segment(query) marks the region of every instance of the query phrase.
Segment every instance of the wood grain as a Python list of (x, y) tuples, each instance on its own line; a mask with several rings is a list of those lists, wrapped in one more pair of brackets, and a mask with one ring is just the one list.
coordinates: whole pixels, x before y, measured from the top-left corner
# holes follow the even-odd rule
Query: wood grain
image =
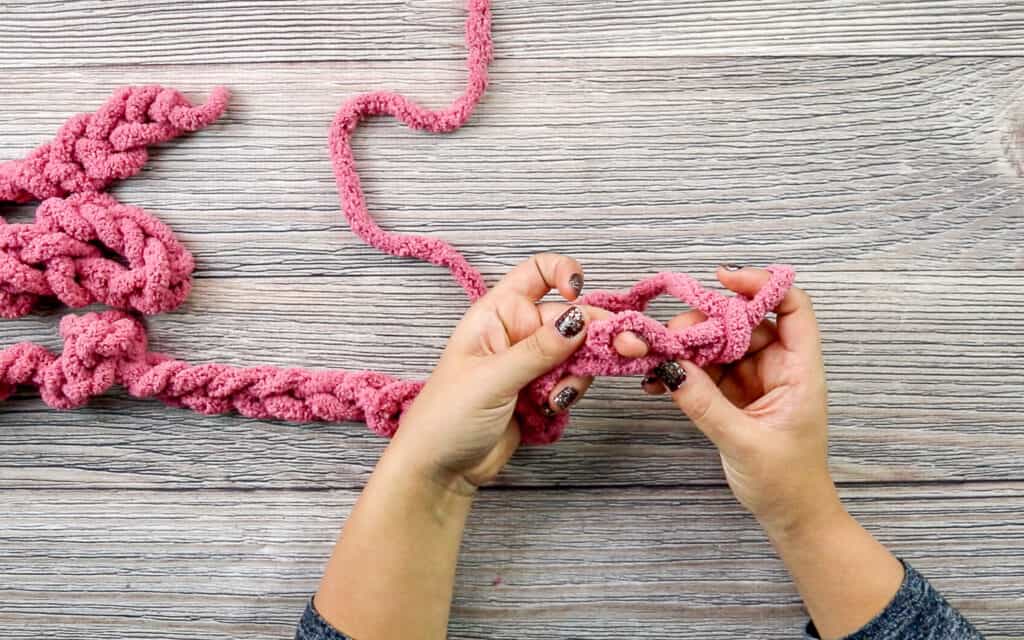
[[(1024, 383), (1024, 274), (1012, 272), (808, 272), (801, 273), (801, 284), (815, 296), (823, 330), (831, 393), (833, 466), (840, 481), (986, 479), (1023, 480), (1024, 438), (1022, 387)], [(6, 403), (0, 439), (0, 486), (65, 486), (69, 484), (118, 487), (203, 486), (358, 486), (372, 468), (383, 444), (361, 424), (302, 426), (199, 415), (118, 396), (101, 399), (76, 413), (56, 413), (27, 397)], [(436, 274), (422, 281), (410, 272), (399, 284), (381, 285), (378, 276), (359, 273), (304, 282), (283, 278), (222, 278), (200, 281), (186, 310), (150, 320), (152, 348), (192, 361), (334, 368), (374, 368), (416, 379), (427, 374), (467, 303)], [(717, 454), (666, 400), (642, 396), (635, 380), (600, 380), (574, 412), (574, 422), (563, 442), (547, 450), (523, 450), (501, 480), (505, 485), (667, 485), (722, 482)], [(57, 315), (4, 322), (5, 342), (29, 340), (58, 349)], [(666, 304), (658, 307), (659, 318), (677, 310)]]
[[(591, 0), (573, 3), (495, 0), (496, 51), (490, 92), (467, 127), (443, 138), (409, 132), (392, 122), (373, 122), (354, 143), (371, 209), (386, 228), (449, 238), (493, 281), (531, 252), (556, 249), (582, 260), (590, 288), (619, 288), (662, 268), (708, 275), (717, 263), (795, 263), (821, 319), (831, 392), (833, 468), (849, 508), (890, 547), (917, 566), (992, 639), (1024, 637), (1024, 399), (1024, 6), (995, 0), (761, 1)], [(0, 158), (16, 157), (49, 137), (70, 113), (95, 109), (117, 85), (159, 82), (202, 95), (222, 83), (235, 93), (227, 116), (208, 130), (158, 148), (144, 174), (116, 187), (118, 197), (153, 211), (173, 226), (198, 258), (197, 289), (181, 310), (149, 320), (154, 347), (197, 362), (379, 368), (413, 378), (425, 375), (466, 304), (463, 294), (435, 267), (382, 255), (353, 237), (340, 216), (326, 148), (326, 128), (342, 99), (369, 89), (394, 88), (436, 106), (447, 104), (463, 85), (462, 0), (222, 1), (203, 3), (0, 0)], [(25, 392), (0, 408), (0, 637), (211, 639), (290, 637), (342, 520), (385, 444), (361, 425), (295, 425), (196, 415), (111, 393), (78, 412), (53, 412)], [(793, 638), (806, 620), (791, 582), (752, 521), (726, 492), (715, 452), (665, 401), (641, 397), (633, 380), (605, 380), (589, 392), (561, 444), (521, 451), (474, 512), (462, 558), (451, 638)], [(37, 316), (0, 324), (0, 346), (29, 339), (57, 348), (56, 324), (65, 309), (51, 308)], [(30, 220), (32, 207), (0, 205), (0, 215), (13, 222)], [(666, 301), (652, 311), (665, 320), (679, 308)]]
[[(340, 523), (355, 498), (354, 492), (142, 492), (8, 491), (2, 509), (0, 635), (23, 638), (29, 629), (50, 638), (288, 638), (307, 597), (312, 593)], [(784, 570), (752, 520), (722, 489), (681, 490), (484, 492), (472, 516), (461, 558), (451, 638), (793, 638), (806, 619)], [(845, 491), (848, 508), (896, 552), (913, 563), (991, 639), (1019, 638), (1024, 631), (1021, 596), (1024, 493), (1019, 485), (994, 484), (959, 487), (866, 488)]]
[[(492, 281), (533, 251), (550, 248), (574, 255), (586, 266), (590, 288), (619, 288), (663, 268), (709, 274), (717, 262), (794, 262), (821, 315), (832, 388), (834, 465), (840, 480), (1020, 479), (1024, 437), (1021, 426), (1024, 341), (1022, 185), (1000, 145), (1015, 120), (1016, 99), (1024, 88), (1024, 65), (1017, 59), (826, 59), (616, 60), (498, 65), (491, 94), (467, 129), (443, 138), (409, 133), (393, 123), (378, 122), (356, 141), (370, 204), (387, 227), (451, 238)], [(236, 97), (224, 123), (160, 150), (145, 173), (117, 188), (123, 200), (151, 208), (176, 229), (200, 261), (196, 291), (181, 311), (151, 320), (153, 347), (192, 361), (382, 369), (409, 377), (425, 376), (467, 303), (441, 269), (380, 254), (351, 235), (339, 213), (324, 145), (325, 125), (341, 97), (375, 86), (393, 86), (440, 105), (462, 82), (457, 65), (432, 67), (422, 76), (403, 64), (215, 67), (190, 69), (190, 87), (205, 90), (229, 75)], [(80, 416), (56, 415), (27, 400), (6, 406), (0, 464), (6, 486), (61, 486), (81, 482), (110, 487), (359, 486), (382, 446), (358, 424), (309, 428), (198, 416), (114, 397), (97, 402)], [(716, 455), (668, 404), (639, 397), (635, 381), (601, 382), (579, 409), (567, 441), (551, 450), (523, 452), (502, 480), (510, 486), (721, 483)], [(120, 79), (174, 83), (176, 69), (90, 71), (91, 85), (72, 72), (57, 73), (63, 92), (33, 86), (31, 74), (16, 71), (12, 81), (35, 90), (0, 99), (13, 115), (0, 125), (5, 148), (29, 148), (79, 105), (98, 104)], [(57, 348), (56, 314), (4, 323), (4, 343), (30, 339)], [(667, 302), (654, 310), (664, 320), (678, 309)], [(28, 218), (24, 207), (11, 220)]]
[[(1023, 59), (815, 58), (810, 59), (610, 60), (497, 64), (491, 92), (467, 128), (445, 137), (411, 133), (393, 122), (378, 121), (357, 136), (356, 151), (371, 208), (383, 225), (396, 231), (433, 233), (450, 239), (492, 278), (531, 253), (549, 247), (581, 257), (603, 283), (663, 268), (693, 269), (725, 261), (761, 264), (782, 259), (803, 266), (855, 269), (1017, 269), (1024, 268), (1022, 184), (1013, 161), (1024, 83)], [(390, 86), (435, 105), (446, 104), (464, 80), (458, 66), (386, 65), (247, 66), (190, 69), (185, 87), (203, 93), (223, 81), (236, 90), (230, 113), (215, 127), (161, 149), (147, 172), (116, 189), (124, 200), (151, 209), (181, 233), (200, 261), (200, 276), (243, 275), (302, 277), (366, 269), (380, 272), (398, 265), (351, 236), (340, 214), (326, 149), (326, 128), (342, 99), (364, 90)], [(38, 85), (30, 72), (14, 72), (10, 81), (27, 90), (0, 97), (0, 147), (19, 155), (49, 137), (70, 112), (99, 105), (116, 85), (134, 82), (182, 83), (182, 71), (123, 69), (51, 73), (52, 85)]]
[[(581, 58), (695, 55), (765, 55), (982, 54), (1019, 55), (1024, 53), (1024, 8), (1017, 2), (1002, 0), (885, 0), (867, 4), (851, 0), (809, 3), (796, 0), (735, 1), (591, 0), (573, 3), (540, 3), (533, 0), (495, 0), (493, 7), (497, 49), (500, 58)], [(141, 65), (239, 63), (461, 59), (463, 2), (459, 0), (375, 0), (263, 2), (228, 0), (198, 4), (164, 0), (124, 1), (80, 0), (59, 3), (7, 0), (0, 5), (0, 67), (40, 67), (121, 64)]]

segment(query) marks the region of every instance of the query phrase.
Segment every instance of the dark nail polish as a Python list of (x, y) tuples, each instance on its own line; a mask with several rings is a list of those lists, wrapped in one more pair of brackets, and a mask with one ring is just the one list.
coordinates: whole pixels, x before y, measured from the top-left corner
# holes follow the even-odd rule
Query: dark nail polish
[(540, 408), (542, 412), (546, 417), (553, 417), (558, 414), (556, 411), (546, 404)]
[(678, 362), (674, 361), (667, 361), (655, 367), (654, 373), (670, 391), (676, 391), (686, 381), (686, 373)]
[(657, 383), (660, 380), (654, 375), (647, 375), (642, 379), (641, 386), (645, 386)]
[(575, 336), (581, 332), (584, 327), (585, 323), (584, 315), (579, 308), (574, 306), (570, 308), (557, 319), (555, 323), (555, 328), (563, 337), (570, 338)]
[(568, 408), (579, 398), (579, 394), (578, 390), (571, 386), (567, 386), (560, 391), (556, 395), (553, 401), (560, 411)]
[(721, 267), (727, 271), (734, 272), (741, 270), (744, 266), (732, 264), (722, 264)]
[(572, 289), (577, 296), (581, 293), (584, 285), (584, 280), (582, 274), (575, 273), (570, 276), (569, 283)]

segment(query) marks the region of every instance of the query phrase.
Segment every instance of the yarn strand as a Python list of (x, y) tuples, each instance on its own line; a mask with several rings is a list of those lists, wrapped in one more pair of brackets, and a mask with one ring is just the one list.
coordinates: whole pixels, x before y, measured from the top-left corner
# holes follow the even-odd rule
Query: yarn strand
[[(32, 343), (15, 344), (0, 351), (0, 402), (22, 387), (37, 389), (44, 403), (56, 409), (75, 409), (119, 384), (133, 397), (152, 399), (205, 414), (237, 413), (250, 418), (305, 422), (363, 421), (378, 434), (391, 437), (424, 384), (370, 371), (334, 371), (266, 366), (194, 365), (150, 350), (141, 316), (168, 312), (180, 306), (190, 292), (194, 258), (167, 226), (148, 213), (103, 193), (114, 181), (137, 175), (149, 157), (147, 147), (203, 128), (218, 119), (227, 106), (228, 90), (216, 87), (205, 104), (194, 106), (177, 90), (149, 85), (120, 89), (94, 113), (73, 116), (54, 137), (24, 158), (0, 164), (0, 202), (42, 201), (32, 224), (9, 224), (0, 216), (0, 317), (17, 319), (35, 310), (42, 299), (55, 298), (73, 309), (100, 302), (112, 310), (63, 317), (59, 329), (65, 345), (59, 354)], [(611, 311), (611, 317), (590, 323), (584, 345), (564, 363), (531, 383), (520, 395), (516, 410), (524, 444), (547, 444), (559, 439), (569, 419), (568, 411), (552, 416), (546, 409), (552, 388), (566, 375), (623, 376), (644, 374), (667, 359), (688, 359), (699, 365), (732, 362), (746, 354), (753, 329), (779, 304), (795, 278), (791, 267), (772, 265), (770, 281), (753, 297), (729, 296), (706, 289), (686, 274), (662, 272), (623, 292), (592, 292), (578, 301)], [(350, 141), (359, 124), (371, 117), (390, 115), (413, 129), (436, 133), (453, 132), (466, 123), (486, 91), (492, 51), (490, 1), (468, 0), (465, 26), (468, 77), (465, 91), (444, 109), (430, 110), (401, 95), (380, 91), (357, 96), (342, 104), (330, 128), (329, 145), (342, 211), (353, 231), (368, 244), (391, 255), (417, 258), (448, 269), (474, 302), (487, 293), (485, 279), (458, 250), (442, 239), (385, 231), (369, 215)], [(672, 330), (642, 313), (660, 295), (670, 295), (705, 313), (707, 320), (682, 330)], [(649, 344), (648, 356), (627, 359), (614, 351), (613, 339), (624, 330), (636, 333)]]
[(344, 103), (337, 113), (329, 133), (329, 144), (342, 210), (353, 231), (368, 244), (386, 253), (401, 257), (415, 257), (447, 268), (474, 302), (488, 291), (483, 277), (456, 249), (443, 240), (417, 235), (402, 235), (384, 231), (369, 214), (356, 167), (350, 139), (361, 121), (373, 116), (391, 115), (413, 129), (437, 133), (447, 133), (458, 129), (468, 121), (487, 88), (489, 63), (492, 59), (491, 20), (489, 0), (468, 0), (468, 16), (465, 24), (466, 34), (468, 80), (466, 90), (446, 109), (432, 111), (399, 94), (388, 92), (365, 93)]

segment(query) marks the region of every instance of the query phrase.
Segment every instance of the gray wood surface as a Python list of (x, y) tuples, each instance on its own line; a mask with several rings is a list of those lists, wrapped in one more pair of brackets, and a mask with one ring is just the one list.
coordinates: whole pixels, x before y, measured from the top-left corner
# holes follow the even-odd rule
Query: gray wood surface
[[(505, 58), (621, 57), (695, 55), (745, 55), (984, 54), (1017, 55), (1024, 53), (1024, 6), (1016, 0), (854, 0), (595, 0), (545, 3), (534, 0), (509, 0), (494, 4), (496, 42)], [(462, 35), (452, 26), (461, 23), (463, 0), (404, 0), (288, 1), (221, 0), (200, 5), (172, 0), (146, 0), (134, 3), (85, 0), (51, 3), (28, 0), (5, 0), (0, 6), (0, 62), (23, 67), (51, 68), (53, 64), (77, 66), (103, 64), (202, 64), (222, 62), (279, 62), (462, 59)]]
[[(528, 254), (547, 248), (573, 254), (587, 267), (588, 288), (619, 288), (663, 268), (708, 275), (718, 262), (792, 262), (817, 303), (832, 391), (832, 465), (855, 514), (927, 575), (993, 639), (1024, 636), (1024, 215), (1024, 6), (1016, 2), (727, 2), (495, 0), (496, 59), (491, 90), (467, 128), (443, 138), (409, 132), (391, 122), (373, 122), (354, 143), (371, 208), (388, 229), (441, 235), (458, 245), (492, 282)], [(118, 197), (151, 210), (174, 227), (198, 258), (197, 288), (184, 308), (149, 321), (153, 347), (193, 361), (380, 369), (414, 378), (425, 375), (466, 304), (462, 293), (435, 267), (382, 255), (352, 237), (339, 213), (326, 148), (326, 128), (341, 99), (366, 89), (395, 88), (432, 105), (446, 104), (462, 85), (461, 2), (454, 0), (316, 2), (8, 2), (0, 2), (0, 150), (13, 158), (47, 138), (70, 113), (94, 109), (119, 85), (158, 82), (202, 96), (218, 83), (235, 92), (228, 115), (212, 128), (160, 148), (143, 174), (116, 187)], [(196, 415), (112, 394), (77, 412), (53, 413), (27, 392), (0, 406), (0, 637), (179, 638), (288, 637), (346, 512), (385, 443), (359, 425), (295, 425)], [(793, 638), (804, 620), (796, 593), (753, 522), (728, 497), (714, 451), (665, 401), (640, 396), (634, 380), (603, 380), (585, 398), (561, 444), (521, 451), (475, 512), (462, 559), (452, 638)], [(58, 309), (0, 325), (0, 345), (28, 339), (58, 348)], [(33, 208), (0, 205), (8, 221), (28, 221)], [(679, 309), (667, 301), (653, 310), (662, 319)]]
[[(8, 491), (0, 563), (6, 581), (0, 625), (11, 638), (30, 628), (48, 638), (106, 638), (288, 638), (333, 542), (338, 527), (357, 494), (352, 491), (256, 491), (240, 500), (238, 492), (64, 491)], [(794, 639), (805, 620), (796, 592), (751, 517), (744, 513), (723, 487), (652, 492), (647, 489), (584, 491), (485, 492), (472, 515), (461, 559), (451, 634), (455, 638), (737, 638)], [(844, 492), (849, 509), (896, 552), (917, 566), (992, 639), (1019, 639), (1024, 633), (1020, 585), (1024, 579), (1024, 562), (1019, 543), (1024, 533), (1024, 496), (1018, 484), (985, 484), (951, 490), (949, 485), (849, 489)]]

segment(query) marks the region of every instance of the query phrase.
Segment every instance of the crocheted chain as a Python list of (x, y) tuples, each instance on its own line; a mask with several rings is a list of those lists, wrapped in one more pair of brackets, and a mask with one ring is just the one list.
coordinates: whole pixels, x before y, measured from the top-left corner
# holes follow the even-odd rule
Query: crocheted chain
[[(29, 314), (41, 297), (55, 297), (68, 306), (75, 308), (98, 302), (114, 307), (154, 314), (174, 309), (184, 301), (190, 291), (194, 262), (192, 256), (177, 240), (167, 226), (141, 209), (121, 204), (110, 195), (99, 193), (82, 193), (65, 198), (49, 198), (38, 207), (35, 224), (6, 224), (0, 217), (0, 317), (14, 318)], [(106, 257), (98, 244), (120, 257), (120, 261)]]
[(119, 383), (135, 398), (158, 398), (166, 403), (210, 415), (236, 412), (251, 418), (304, 422), (319, 421), (365, 421), (374, 431), (390, 437), (397, 429), (398, 417), (421, 389), (422, 383), (397, 380), (389, 376), (373, 372), (313, 371), (265, 366), (245, 368), (217, 364), (193, 365), (148, 351), (146, 332), (139, 319), (119, 311), (64, 316), (59, 326), (65, 345), (59, 357), (38, 345), (24, 342), (0, 352), (0, 401), (10, 396), (18, 385), (36, 385), (45, 404), (61, 410), (81, 407), (92, 397), (100, 395)]
[[(203, 127), (218, 118), (226, 106), (227, 91), (218, 87), (205, 105), (195, 107), (173, 89), (146, 87), (119, 90), (97, 113), (72, 117), (53, 141), (36, 149), (27, 159), (0, 165), (0, 201), (24, 202), (44, 198), (34, 224), (8, 225), (0, 217), (0, 315), (11, 318), (29, 313), (42, 297), (55, 297), (72, 308), (99, 302), (118, 309), (154, 314), (178, 307), (188, 294), (194, 259), (167, 227), (141, 209), (121, 204), (100, 190), (139, 171), (148, 157), (145, 147)], [(379, 372), (321, 371), (265, 366), (243, 368), (219, 364), (192, 365), (149, 350), (143, 322), (122, 310), (66, 316), (59, 325), (65, 346), (59, 355), (27, 342), (0, 351), (0, 401), (9, 397), (20, 386), (35, 386), (46, 404), (59, 409), (76, 408), (119, 384), (135, 397), (151, 398), (206, 414), (236, 413), (252, 418), (294, 421), (365, 421), (373, 431), (389, 437), (398, 429), (401, 415), (421, 390), (423, 382), (403, 381)], [(578, 301), (612, 311), (611, 317), (590, 323), (585, 344), (567, 361), (527, 387), (516, 405), (524, 443), (539, 444), (557, 441), (568, 422), (568, 413), (551, 416), (545, 410), (551, 390), (566, 375), (621, 376), (643, 374), (666, 359), (688, 359), (700, 364), (732, 362), (746, 353), (752, 331), (781, 300), (795, 277), (789, 266), (771, 266), (771, 279), (753, 299), (706, 290), (686, 274), (662, 273), (640, 282), (627, 292), (593, 292)], [(393, 255), (419, 258), (447, 268), (474, 301), (488, 292), (483, 277), (454, 247), (439, 239), (391, 233), (378, 227), (367, 210), (351, 147), (351, 136), (360, 123), (371, 116), (392, 115), (414, 129), (450, 133), (464, 124), (485, 92), (492, 51), (488, 0), (469, 0), (466, 27), (469, 78), (466, 91), (446, 109), (430, 111), (394, 93), (379, 92), (360, 95), (342, 105), (330, 130), (330, 147), (342, 209), (354, 232), (371, 245)], [(669, 293), (708, 316), (705, 322), (674, 332), (642, 313), (652, 299)], [(619, 355), (612, 346), (616, 334), (629, 330), (638, 334), (651, 346), (647, 357), (630, 359)]]
[(148, 160), (147, 147), (205, 127), (219, 117), (226, 107), (229, 93), (222, 87), (215, 89), (204, 106), (194, 107), (176, 90), (155, 86), (121, 88), (95, 114), (80, 114), (67, 121), (53, 140), (37, 148), (24, 159), (0, 164), (0, 201), (23, 203), (76, 193), (102, 191), (114, 181), (136, 175)]
[[(152, 85), (119, 89), (96, 113), (76, 115), (60, 128), (55, 138), (32, 152), (24, 159), (0, 163), (0, 202), (27, 202), (46, 199), (37, 211), (36, 224), (9, 224), (0, 216), (0, 317), (15, 318), (29, 313), (41, 297), (55, 297), (72, 308), (97, 302), (152, 314), (175, 309), (188, 296), (194, 261), (167, 226), (138, 208), (121, 205), (111, 196), (97, 193), (116, 180), (137, 174), (148, 159), (147, 147), (202, 128), (220, 117), (227, 105), (228, 91), (217, 87), (206, 104), (195, 108), (180, 92)], [(95, 243), (103, 244), (108, 254), (116, 254), (121, 260), (110, 259)]]

